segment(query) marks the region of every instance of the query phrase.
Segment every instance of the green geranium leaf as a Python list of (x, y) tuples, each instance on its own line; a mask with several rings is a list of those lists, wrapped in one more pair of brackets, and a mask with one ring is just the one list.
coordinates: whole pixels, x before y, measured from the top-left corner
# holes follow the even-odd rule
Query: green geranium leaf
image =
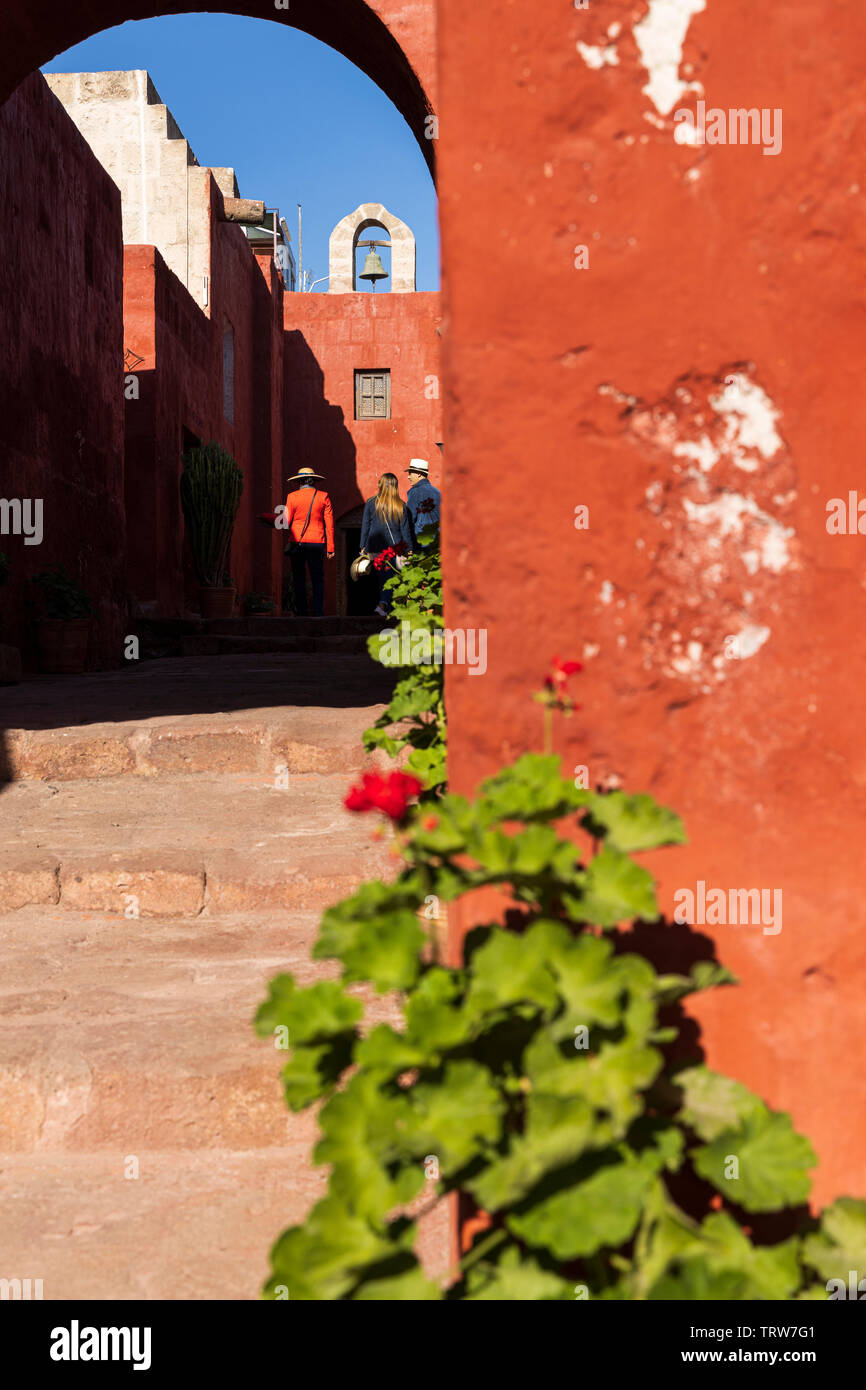
[(426, 1050), (413, 1045), (402, 1035), (386, 1024), (381, 1024), (374, 1027), (366, 1038), (356, 1045), (354, 1059), (360, 1066), (393, 1073), (398, 1073), (422, 1064), (426, 1061), (428, 1054)]
[(534, 1248), (547, 1250), (562, 1261), (592, 1255), (604, 1247), (617, 1247), (630, 1238), (636, 1228), (644, 1202), (651, 1187), (657, 1180), (649, 1167), (631, 1160), (618, 1159), (602, 1166), (583, 1160), (570, 1169), (571, 1183), (509, 1213), (505, 1221), (511, 1231)]
[(842, 1279), (847, 1283), (850, 1271), (855, 1270), (859, 1279), (866, 1278), (866, 1201), (844, 1197), (838, 1199), (822, 1213), (819, 1232), (808, 1235), (804, 1243), (804, 1260), (826, 1280)]
[(656, 987), (659, 1003), (665, 1005), (696, 992), (737, 983), (736, 977), (726, 968), (715, 962), (709, 961), (701, 961), (693, 965), (688, 976), (671, 974), (657, 977)]
[(579, 920), (602, 926), (612, 926), (635, 917), (648, 921), (658, 919), (658, 913), (653, 882), (649, 873), (612, 846), (606, 843), (600, 853), (590, 860), (585, 872), (581, 897), (575, 902), (569, 899), (569, 905), (574, 916)]
[(527, 753), (510, 766), (483, 782), (480, 789), (479, 813), (483, 823), (561, 819), (586, 804), (591, 795), (587, 790), (577, 788), (561, 776), (559, 758)]
[[(754, 1247), (728, 1214), (720, 1212), (711, 1214), (702, 1223), (697, 1240), (691, 1241), (685, 1251), (675, 1252), (671, 1270), (654, 1284), (647, 1295), (650, 1299), (691, 1297), (702, 1299), (720, 1296), (741, 1300), (787, 1300), (793, 1296), (800, 1282), (799, 1239), (794, 1237), (775, 1246)], [(726, 1295), (711, 1292), (720, 1289), (730, 1290)]]
[(394, 1254), (394, 1243), (372, 1230), (369, 1224), (332, 1196), (327, 1196), (314, 1207), (304, 1226), (289, 1229), (279, 1238), (271, 1253), (272, 1275), (265, 1293), (276, 1299), (285, 1288), (290, 1301), (338, 1300), (351, 1289), (364, 1266)]
[(558, 1000), (556, 982), (543, 955), (543, 938), (533, 930), (522, 937), (495, 928), (485, 944), (476, 951), (472, 958), (471, 982), (466, 1003), (469, 1016), (474, 1018), (511, 1004), (530, 1003), (546, 1011), (554, 1010)]
[(767, 1115), (767, 1108), (761, 1100), (742, 1083), (713, 1071), (704, 1066), (696, 1066), (679, 1072), (674, 1080), (683, 1093), (683, 1101), (679, 1119), (704, 1140), (713, 1141), (724, 1132), (736, 1129), (752, 1118)]
[(440, 1078), (420, 1081), (409, 1092), (413, 1114), (407, 1125), (407, 1140), (416, 1154), (437, 1156), (442, 1173), (452, 1173), (468, 1162), (479, 1150), (496, 1143), (500, 1136), (505, 1103), (487, 1068), (471, 1061), (450, 1062), (442, 1069)]
[(766, 1111), (749, 1115), (740, 1128), (724, 1130), (714, 1141), (692, 1152), (692, 1160), (698, 1173), (734, 1202), (749, 1211), (776, 1211), (805, 1202), (811, 1189), (808, 1171), (818, 1161), (808, 1140), (794, 1131), (788, 1115)]
[(302, 1110), (331, 1091), (351, 1062), (353, 1035), (344, 1034), (320, 1044), (297, 1046), (281, 1073), (285, 1097), (290, 1109), (296, 1112)]
[(345, 982), (370, 981), (380, 993), (395, 989), (407, 989), (412, 985), (420, 970), (420, 951), (426, 938), (416, 913), (408, 909), (382, 910), (374, 920), (351, 917), (332, 911), (325, 914), (320, 935), (313, 951), (314, 959), (338, 957), (343, 963)]
[(647, 794), (628, 795), (620, 791), (592, 794), (587, 813), (582, 820), (583, 827), (596, 838), (603, 837), (611, 845), (625, 853), (630, 853), (657, 848), (664, 845), (685, 843), (686, 838), (681, 819), (675, 813), (659, 805)]
[(562, 924), (541, 922), (533, 927), (528, 935), (538, 940), (542, 958), (548, 961), (565, 1005), (565, 1026), (572, 1034), (575, 1026), (582, 1024), (590, 1028), (595, 1024), (603, 1028), (612, 1028), (622, 1023), (625, 993), (631, 982), (627, 957), (614, 958), (612, 944), (607, 940), (587, 934), (575, 938)]
[(424, 1186), (423, 1166), (418, 1163), (406, 1164), (407, 1178), (397, 1168), (407, 1160), (404, 1135), (411, 1118), (411, 1107), (407, 1095), (395, 1088), (384, 1088), (380, 1073), (360, 1069), (349, 1081), (344, 1090), (333, 1095), (321, 1112), (320, 1121), (322, 1136), (315, 1149), (315, 1162), (332, 1164), (331, 1192), (353, 1211), (366, 1217), (372, 1225), (384, 1228), (386, 1215), (393, 1207), (410, 1200)]
[(350, 1296), (352, 1301), (424, 1301), (441, 1300), (443, 1296), (441, 1289), (425, 1275), (416, 1261), (403, 1272), (389, 1277), (374, 1278), (358, 1287)]
[(510, 1245), (495, 1264), (480, 1263), (468, 1271), (466, 1283), (466, 1300), (473, 1301), (563, 1301), (573, 1298), (573, 1286), (561, 1278), (545, 1270), (533, 1259), (521, 1253), (516, 1246)]
[(472, 1035), (472, 1020), (459, 1003), (464, 987), (463, 973), (434, 966), (425, 972), (405, 1007), (407, 1038), (428, 1057), (462, 1044)]
[(492, 1160), (477, 1178), (468, 1180), (468, 1188), (485, 1210), (496, 1211), (523, 1198), (548, 1173), (579, 1157), (591, 1145), (596, 1121), (591, 1105), (581, 1098), (532, 1093), (528, 1099), (526, 1128), (523, 1134), (514, 1136), (505, 1157)]
[(269, 996), (258, 1010), (255, 1022), (259, 1036), (271, 1036), (279, 1026), (288, 1029), (290, 1047), (353, 1030), (363, 1012), (363, 1005), (359, 1001), (348, 996), (339, 982), (322, 982), (306, 987), (299, 986), (291, 975), (283, 974), (270, 981)]

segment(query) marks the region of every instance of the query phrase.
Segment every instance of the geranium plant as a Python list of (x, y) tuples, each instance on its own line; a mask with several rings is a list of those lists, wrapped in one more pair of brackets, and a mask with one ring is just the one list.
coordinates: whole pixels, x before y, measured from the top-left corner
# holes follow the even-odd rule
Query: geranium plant
[[(273, 1249), (267, 1296), (306, 1300), (826, 1299), (825, 1281), (866, 1266), (866, 1203), (842, 1198), (814, 1222), (805, 1208), (815, 1156), (808, 1142), (746, 1087), (707, 1068), (683, 1032), (679, 1001), (696, 991), (732, 985), (732, 976), (713, 959), (700, 960), (686, 973), (660, 973), (620, 927), (659, 919), (653, 879), (633, 856), (684, 841), (681, 820), (647, 795), (583, 790), (561, 776), (556, 756), (527, 754), (483, 783), (474, 799), (443, 793), (431, 811), (404, 782), (366, 781), (346, 801), (359, 812), (377, 808), (390, 818), (402, 868), (392, 882), (371, 881), (325, 913), (313, 956), (340, 962), (341, 978), (303, 987), (289, 974), (276, 978), (256, 1020), (263, 1037), (287, 1029), (292, 1051), (283, 1073), (286, 1100), (294, 1111), (321, 1104), (315, 1162), (329, 1166), (328, 1190), (303, 1223), (284, 1232)], [(456, 1268), (434, 1279), (422, 1268), (416, 1251), (419, 1203), (426, 1212), (454, 1191), (475, 1202), (485, 1228)], [(457, 965), (443, 964), (436, 922), (441, 906), (482, 887), (498, 889), (504, 913), (469, 933)], [(360, 984), (399, 1001), (400, 1023), (365, 1026)], [(786, 1212), (782, 1235), (765, 1219)]]
[[(383, 749), (393, 758), (408, 748), (406, 768), (423, 781), (425, 799), (434, 799), (444, 786), (446, 778), (446, 733), (443, 666), (435, 664), (413, 663), (399, 669), (391, 701), (373, 727), (363, 735), (366, 750)], [(402, 569), (396, 569), (386, 585), (393, 599), (389, 625), (407, 633), (407, 640), (400, 643), (400, 650), (412, 653), (412, 635), (417, 632), (431, 637), (443, 629), (442, 579), (437, 527), (428, 527), (417, 539), (417, 547)], [(368, 638), (368, 648), (373, 658), (386, 665), (392, 646), (387, 629)]]

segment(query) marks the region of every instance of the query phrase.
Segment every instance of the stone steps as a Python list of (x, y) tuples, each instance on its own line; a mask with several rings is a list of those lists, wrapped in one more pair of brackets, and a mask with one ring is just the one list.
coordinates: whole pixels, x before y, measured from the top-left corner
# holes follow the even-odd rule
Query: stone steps
[[(44, 1300), (255, 1300), (268, 1276), (268, 1252), (283, 1229), (302, 1220), (310, 1206), (325, 1192), (326, 1172), (311, 1167), (308, 1144), (300, 1142), (258, 1150), (138, 1151), (139, 1178), (125, 1179), (127, 1147), (122, 1152), (2, 1155), (0, 1174), (4, 1269), (42, 1280)], [(448, 1267), (447, 1206), (442, 1203), (420, 1222), (418, 1249), (430, 1275), (442, 1274)]]
[(343, 653), (361, 656), (367, 653), (367, 636), (354, 634), (314, 636), (294, 635), (243, 635), (194, 634), (180, 637), (178, 655), (185, 657), (243, 655), (274, 653), (286, 654)]
[(251, 616), (217, 620), (177, 619), (139, 619), (133, 625), (133, 631), (139, 638), (142, 658), (176, 657), (229, 656), (269, 653), (294, 654), (342, 654), (368, 657), (367, 641), (369, 636), (386, 625), (380, 617), (343, 617), (302, 618), (275, 616)]
[[(293, 1115), (284, 1104), (280, 1076), (284, 1054), (253, 1031), (252, 1019), (272, 977), (289, 969), (303, 984), (334, 977), (337, 964), (309, 958), (323, 910), (366, 879), (395, 871), (387, 840), (374, 840), (375, 818), (348, 814), (341, 804), (349, 782), (366, 763), (359, 739), (388, 699), (389, 682), (367, 657), (319, 653), (133, 663), (120, 671), (35, 679), (4, 693), (5, 733), (0, 734), (0, 767), (11, 781), (0, 787), (0, 1200), (4, 1277), (43, 1279), (45, 1299), (256, 1298), (267, 1273), (267, 1251), (284, 1226), (300, 1221), (324, 1187), (326, 1174), (312, 1166), (315, 1115)], [(444, 1270), (449, 1254), (446, 1208), (426, 1219), (421, 1248), (430, 1271)], [(396, 1017), (396, 1000), (359, 988), (367, 1025)], [(256, 631), (190, 636), (257, 641)]]
[[(203, 915), (192, 925), (171, 920), (120, 922), (104, 917), (31, 908), (0, 920), (0, 1195), (5, 1269), (44, 1281), (44, 1299), (256, 1298), (267, 1273), (267, 1252), (283, 1227), (300, 1221), (325, 1188), (326, 1172), (311, 1165), (316, 1129), (312, 1113), (292, 1114), (284, 1105), (279, 1077), (284, 1055), (250, 1025), (272, 975), (288, 968), (304, 983), (334, 975), (334, 966), (309, 961), (319, 914)], [(423, 1222), (420, 1250), (430, 1272), (444, 1271), (449, 1253), (444, 1206)], [(365, 1026), (396, 1019), (395, 1000), (356, 990), (365, 1003)]]
[[(257, 773), (274, 781), (284, 768), (289, 774), (343, 772), (350, 775), (370, 762), (355, 731), (347, 732), (332, 720), (314, 711), (304, 720), (282, 722), (224, 717), (153, 720), (144, 725), (139, 721), (47, 730), (11, 729), (6, 733), (6, 759), (11, 780), (62, 781), (130, 776), (146, 777), (214, 772)], [(379, 708), (370, 710), (369, 723), (375, 722)]]
[[(200, 916), (193, 927), (170, 919), (126, 922), (101, 915), (30, 909), (0, 918), (0, 950), (6, 963), (0, 993), (0, 1153), (219, 1149), (225, 1151), (310, 1145), (316, 1131), (312, 1114), (293, 1115), (284, 1104), (279, 1076), (285, 1057), (274, 1044), (256, 1037), (251, 1021), (272, 977), (288, 969), (304, 983), (336, 975), (337, 965), (313, 963), (308, 956), (318, 928), (318, 913), (272, 913), (266, 919), (234, 914)], [(394, 1001), (356, 990), (365, 1001), (367, 1024), (395, 1018)]]
[(16, 781), (2, 793), (0, 833), (0, 913), (34, 904), (117, 914), (136, 911), (143, 917), (196, 917), (204, 910), (311, 909), (346, 896), (362, 879), (387, 869), (387, 850), (371, 840), (372, 822), (342, 810), (346, 776), (292, 773), (280, 788), (256, 774), (233, 773), (166, 775), (129, 781), (121, 777), (52, 783)]
[(366, 764), (360, 736), (376, 720), (390, 694), (391, 679), (366, 657), (268, 655), (131, 664), (125, 669), (73, 677), (40, 677), (3, 694), (2, 764), (7, 780), (39, 779), (52, 781), (207, 772), (254, 772), (273, 781), (282, 766), (290, 773), (343, 771), (350, 774)]

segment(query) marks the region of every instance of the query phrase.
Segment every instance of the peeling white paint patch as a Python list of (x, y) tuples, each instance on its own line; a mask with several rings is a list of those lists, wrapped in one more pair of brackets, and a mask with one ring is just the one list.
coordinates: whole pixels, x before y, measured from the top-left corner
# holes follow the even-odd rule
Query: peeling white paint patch
[(578, 41), (576, 45), (578, 51), (589, 68), (598, 70), (607, 65), (619, 65), (619, 58), (615, 44), (611, 44), (605, 47), (594, 46)]
[(756, 454), (765, 461), (773, 458), (782, 447), (782, 440), (776, 428), (780, 412), (760, 386), (741, 373), (728, 375), (724, 390), (718, 395), (710, 397), (710, 404), (725, 420), (725, 445), (735, 465), (747, 473), (757, 471), (760, 461)]
[(754, 574), (761, 568), (778, 574), (792, 563), (787, 540), (795, 534), (793, 528), (786, 527), (775, 518), (762, 511), (752, 499), (736, 493), (726, 492), (714, 501), (706, 503), (696, 503), (684, 497), (683, 506), (690, 519), (702, 525), (714, 527), (715, 534), (709, 542), (712, 549), (719, 549), (721, 538), (730, 535), (742, 537), (747, 524), (754, 523), (763, 528), (759, 546), (744, 552), (742, 558), (749, 573)]
[(754, 655), (765, 644), (771, 633), (770, 628), (753, 624), (747, 624), (736, 635), (736, 647), (738, 659), (747, 659)]
[(648, 0), (649, 10), (645, 18), (634, 27), (634, 36), (640, 50), (642, 62), (649, 75), (649, 80), (642, 90), (651, 100), (661, 115), (668, 115), (686, 90), (695, 85), (681, 81), (679, 74), (683, 45), (692, 17), (705, 9), (705, 0)]
[(596, 388), (599, 395), (608, 395), (620, 402), (632, 406), (637, 404), (638, 397), (620, 391), (610, 383), (602, 383)]
[(672, 451), (675, 456), (690, 458), (696, 462), (703, 473), (709, 472), (718, 461), (720, 456), (717, 450), (707, 436), (703, 436), (697, 441), (682, 441), (673, 445)]

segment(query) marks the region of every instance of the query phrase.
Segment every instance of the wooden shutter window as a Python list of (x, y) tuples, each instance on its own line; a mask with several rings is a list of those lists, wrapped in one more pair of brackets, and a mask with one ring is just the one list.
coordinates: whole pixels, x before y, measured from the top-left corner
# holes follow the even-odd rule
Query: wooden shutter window
[(390, 370), (374, 372), (355, 371), (355, 419), (390, 419), (391, 410), (390, 387)]

